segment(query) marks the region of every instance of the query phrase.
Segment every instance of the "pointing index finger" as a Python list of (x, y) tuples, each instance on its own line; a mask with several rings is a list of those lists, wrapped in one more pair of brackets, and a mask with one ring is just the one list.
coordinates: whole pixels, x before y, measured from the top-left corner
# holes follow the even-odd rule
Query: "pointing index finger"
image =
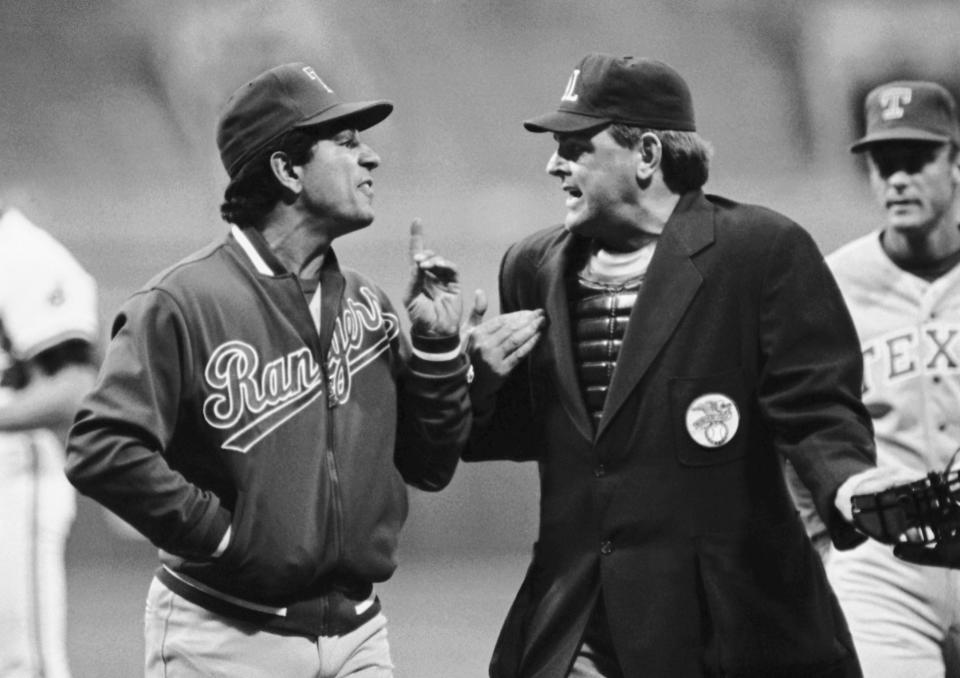
[(410, 242), (409, 249), (410, 259), (412, 263), (417, 263), (417, 256), (424, 252), (424, 242), (422, 221), (419, 218), (415, 218), (410, 225)]

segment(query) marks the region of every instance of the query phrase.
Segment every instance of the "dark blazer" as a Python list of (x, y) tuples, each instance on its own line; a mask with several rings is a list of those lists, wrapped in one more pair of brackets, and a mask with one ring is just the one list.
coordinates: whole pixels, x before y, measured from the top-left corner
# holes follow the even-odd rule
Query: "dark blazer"
[[(782, 215), (698, 192), (685, 193), (664, 229), (631, 316), (598, 429), (593, 429), (577, 382), (568, 299), (571, 263), (586, 243), (559, 227), (538, 232), (509, 248), (499, 276), (502, 312), (545, 307), (550, 326), (532, 354), (516, 368), (499, 393), (494, 413), (479, 413), (464, 460), (537, 460), (541, 485), (539, 533), (529, 570), (501, 631), (489, 672), (494, 678), (566, 677), (597, 596), (603, 596), (615, 651), (626, 677), (677, 678), (708, 676), (860, 676), (847, 626), (785, 487), (781, 458), (789, 459), (808, 486), (838, 548), (849, 548), (863, 540), (832, 506), (837, 488), (848, 476), (874, 466), (872, 423), (860, 400), (862, 362), (856, 333), (834, 280), (810, 235)], [(735, 406), (715, 418), (714, 443), (703, 441), (709, 421), (694, 401), (703, 395)]]

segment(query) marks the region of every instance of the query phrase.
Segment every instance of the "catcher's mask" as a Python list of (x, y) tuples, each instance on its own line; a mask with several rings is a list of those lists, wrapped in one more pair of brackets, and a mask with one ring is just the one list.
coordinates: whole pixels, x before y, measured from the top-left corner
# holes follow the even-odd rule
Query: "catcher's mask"
[(931, 471), (924, 479), (894, 486), (878, 493), (856, 495), (852, 496), (852, 510), (854, 522), (858, 529), (874, 539), (887, 544), (898, 544), (907, 543), (935, 545), (960, 539), (960, 471), (953, 468), (960, 449), (954, 453), (944, 472)]

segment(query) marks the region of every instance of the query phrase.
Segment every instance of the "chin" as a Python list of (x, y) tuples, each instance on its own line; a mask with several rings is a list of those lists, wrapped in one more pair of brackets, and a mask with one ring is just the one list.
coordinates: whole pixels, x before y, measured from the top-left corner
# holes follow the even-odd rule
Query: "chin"
[(343, 222), (340, 229), (339, 235), (346, 235), (346, 234), (362, 230), (370, 226), (374, 220), (373, 216), (368, 217), (370, 218), (356, 219), (347, 222)]
[(564, 222), (565, 229), (572, 234), (587, 239), (605, 240), (605, 235), (607, 235), (603, 229), (594, 224), (579, 222), (572, 223)]
[(358, 214), (354, 220), (358, 225), (359, 229), (370, 225), (374, 221), (375, 213), (371, 209), (360, 214)]
[(888, 220), (888, 225), (893, 229), (906, 235), (922, 232), (928, 230), (929, 220), (914, 218), (901, 218), (893, 217)]
[(564, 220), (564, 228), (569, 232), (585, 236), (589, 236), (590, 226), (589, 224), (574, 216), (568, 214)]

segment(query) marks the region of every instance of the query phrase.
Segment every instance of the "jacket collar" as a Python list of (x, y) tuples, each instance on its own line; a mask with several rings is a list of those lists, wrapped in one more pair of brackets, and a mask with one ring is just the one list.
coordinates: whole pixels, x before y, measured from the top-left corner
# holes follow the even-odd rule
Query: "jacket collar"
[(549, 340), (546, 345), (554, 352), (550, 359), (559, 388), (560, 399), (568, 415), (583, 437), (588, 440), (593, 439), (593, 427), (580, 390), (576, 367), (569, 299), (569, 276), (574, 274), (574, 262), (589, 243), (582, 238), (565, 232), (558, 245), (549, 249), (540, 263), (537, 279), (537, 298), (544, 299), (544, 308), (549, 322), (547, 333)]
[(577, 255), (586, 244), (585, 240), (568, 234), (544, 254), (538, 277), (538, 297), (545, 300), (544, 307), (551, 322), (548, 329), (549, 345), (555, 353), (552, 361), (562, 404), (580, 432), (587, 439), (599, 439), (676, 328), (702, 282), (702, 277), (690, 257), (712, 244), (714, 237), (714, 208), (700, 190), (683, 194), (664, 228), (630, 319), (599, 427), (595, 434), (581, 394), (577, 374), (571, 327), (568, 280)]
[(231, 229), (232, 236), (255, 269), (261, 274), (275, 277), (290, 274), (271, 250), (260, 232), (252, 227), (239, 227), (232, 224)]
[(665, 226), (639, 295), (632, 311), (597, 432), (597, 440), (602, 435), (673, 334), (703, 281), (703, 277), (692, 259), (695, 254), (713, 243), (715, 235), (714, 207), (698, 189), (683, 195)]
[[(315, 323), (319, 327), (319, 343), (322, 355), (326, 355), (331, 343), (334, 329), (334, 322), (339, 313), (345, 282), (334, 250), (330, 247), (325, 254), (320, 273), (320, 301), (318, 309), (311, 309), (313, 313), (320, 311)], [(239, 227), (234, 224), (231, 228), (231, 235), (246, 259), (259, 274), (276, 278), (282, 277), (295, 278), (294, 274), (285, 268), (272, 251), (260, 232), (252, 227)]]

